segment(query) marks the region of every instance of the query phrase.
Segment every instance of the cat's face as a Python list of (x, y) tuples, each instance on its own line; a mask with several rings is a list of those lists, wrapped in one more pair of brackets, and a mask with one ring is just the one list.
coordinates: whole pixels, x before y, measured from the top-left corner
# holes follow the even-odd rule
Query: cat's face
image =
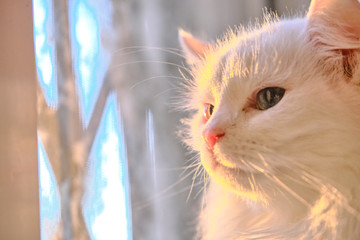
[[(200, 153), (202, 165), (213, 179), (232, 191), (255, 200), (266, 202), (269, 197), (293, 185), (302, 188), (314, 189), (327, 178), (333, 178), (339, 169), (349, 167), (352, 163), (348, 158), (347, 154), (354, 151), (355, 146), (348, 143), (359, 140), (360, 130), (358, 126), (360, 98), (358, 86), (353, 83), (354, 73), (359, 70), (358, 65), (350, 64), (352, 75), (345, 71), (348, 64), (342, 51), (323, 48), (313, 39), (317, 37), (310, 30), (308, 18), (271, 23), (257, 30), (235, 34), (229, 34), (228, 39), (215, 47), (206, 46), (206, 52), (201, 52), (195, 48), (191, 50), (201, 56), (194, 65), (194, 84), (189, 93), (191, 108), (197, 110), (190, 123), (191, 146)], [(356, 57), (352, 57), (351, 61), (356, 62)], [(203, 43), (198, 41), (196, 47)], [(356, 51), (352, 56), (358, 56)]]

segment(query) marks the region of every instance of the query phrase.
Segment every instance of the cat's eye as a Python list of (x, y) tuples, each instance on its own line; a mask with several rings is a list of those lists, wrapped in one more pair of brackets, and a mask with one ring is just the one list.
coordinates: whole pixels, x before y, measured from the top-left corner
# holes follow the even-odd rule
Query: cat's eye
[(214, 106), (211, 104), (207, 103), (205, 104), (204, 105), (203, 116), (205, 120), (206, 120), (210, 119), (211, 115), (212, 115), (214, 110)]
[(285, 91), (285, 89), (278, 87), (268, 87), (261, 90), (257, 93), (256, 100), (256, 108), (260, 110), (265, 110), (270, 108), (274, 106), (281, 100), (284, 95)]

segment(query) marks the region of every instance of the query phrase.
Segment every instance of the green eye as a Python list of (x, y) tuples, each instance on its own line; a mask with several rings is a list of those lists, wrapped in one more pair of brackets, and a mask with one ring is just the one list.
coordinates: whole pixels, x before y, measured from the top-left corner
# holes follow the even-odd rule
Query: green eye
[(257, 93), (256, 100), (256, 108), (260, 110), (265, 110), (270, 108), (277, 104), (282, 98), (284, 96), (285, 90), (285, 89), (278, 87), (268, 87), (261, 90)]

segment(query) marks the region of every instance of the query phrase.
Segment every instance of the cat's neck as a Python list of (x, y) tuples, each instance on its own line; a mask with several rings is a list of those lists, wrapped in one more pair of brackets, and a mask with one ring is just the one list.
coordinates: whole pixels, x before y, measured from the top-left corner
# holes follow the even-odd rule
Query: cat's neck
[(360, 225), (354, 228), (354, 224), (359, 224), (360, 219), (359, 212), (359, 206), (360, 190), (355, 184), (359, 182), (359, 176), (351, 187), (345, 191), (339, 191), (329, 186), (324, 186), (318, 192), (311, 190), (302, 191), (301, 196), (296, 196), (292, 193), (286, 194), (281, 193), (275, 194), (266, 204), (261, 202), (256, 203), (245, 199), (223, 188), (214, 182), (210, 183), (210, 185), (205, 196), (205, 206), (200, 217), (200, 226), (203, 239), (215, 240), (220, 239), (237, 239), (241, 236), (246, 239), (252, 239), (251, 237), (258, 235), (278, 237), (285, 239), (306, 239), (315, 236), (322, 238), (328, 234), (340, 237), (344, 239), (348, 236), (353, 236), (353, 229), (360, 229)]
[(266, 229), (274, 232), (280, 232), (286, 229), (303, 229), (303, 222), (300, 220), (304, 218), (307, 207), (300, 205), (295, 207), (293, 199), (284, 200), (288, 197), (282, 196), (277, 199), (267, 203), (259, 202), (255, 203), (250, 200), (245, 199), (223, 188), (213, 181), (210, 185), (206, 194), (206, 204), (200, 216), (200, 225), (202, 233), (202, 239), (216, 240), (225, 239), (235, 239), (240, 236), (246, 239), (251, 239), (251, 236), (255, 236), (256, 232)]

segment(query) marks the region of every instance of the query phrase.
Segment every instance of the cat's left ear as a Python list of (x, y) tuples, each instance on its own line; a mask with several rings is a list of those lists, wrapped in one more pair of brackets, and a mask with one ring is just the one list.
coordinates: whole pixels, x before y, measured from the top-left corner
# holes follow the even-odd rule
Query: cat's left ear
[(308, 29), (310, 33), (310, 37), (317, 43), (326, 46), (331, 49), (356, 49), (360, 48), (360, 2), (357, 0), (312, 0), (311, 3), (308, 15), (309, 22)]
[(316, 49), (324, 54), (324, 58), (333, 63), (331, 64), (337, 64), (341, 61), (345, 76), (352, 82), (357, 85), (360, 85), (360, 2), (357, 0), (312, 0), (308, 15), (308, 29), (309, 39)]
[(183, 50), (185, 53), (187, 62), (190, 64), (195, 64), (199, 61), (204, 58), (206, 54), (211, 48), (211, 44), (197, 39), (194, 37), (189, 33), (181, 29), (179, 29), (179, 40)]

